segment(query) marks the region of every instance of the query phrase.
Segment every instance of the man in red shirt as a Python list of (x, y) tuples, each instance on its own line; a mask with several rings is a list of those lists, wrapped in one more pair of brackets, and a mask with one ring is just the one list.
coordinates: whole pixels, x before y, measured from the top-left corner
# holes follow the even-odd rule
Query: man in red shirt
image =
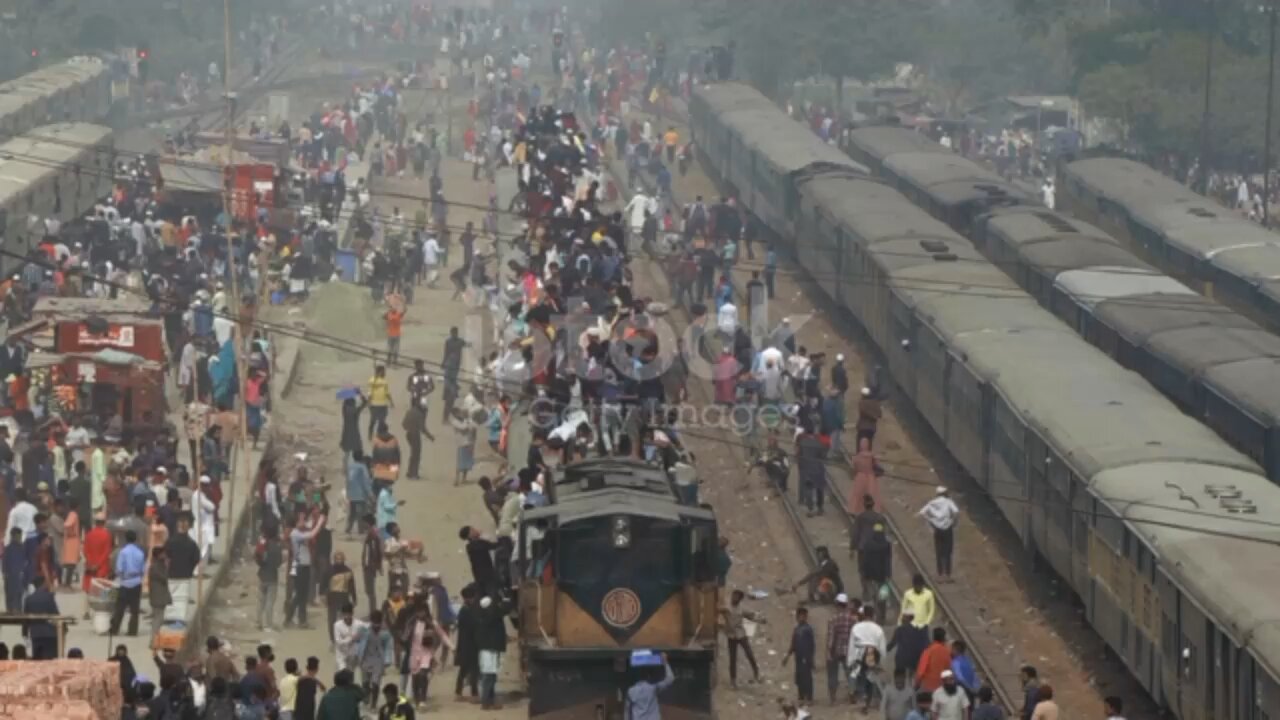
[(400, 303), (389, 303), (390, 307), (385, 314), (388, 355), (388, 364), (395, 364), (398, 358), (402, 329), (402, 321), (406, 311)]
[(916, 677), (916, 684), (919, 689), (931, 693), (942, 685), (942, 673), (951, 669), (951, 652), (947, 642), (946, 632), (945, 628), (937, 627), (932, 630), (932, 642), (921, 656), (917, 666)]

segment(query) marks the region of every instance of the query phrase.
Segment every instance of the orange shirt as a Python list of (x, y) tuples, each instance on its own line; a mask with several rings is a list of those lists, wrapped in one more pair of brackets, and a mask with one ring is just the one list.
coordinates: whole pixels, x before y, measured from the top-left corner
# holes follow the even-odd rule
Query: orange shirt
[(405, 313), (402, 311), (392, 310), (388, 310), (385, 315), (387, 338), (399, 338), (401, 334), (402, 320)]
[(928, 647), (919, 660), (916, 674), (917, 685), (923, 690), (931, 693), (942, 685), (941, 672), (951, 669), (951, 650), (945, 643), (932, 642)]

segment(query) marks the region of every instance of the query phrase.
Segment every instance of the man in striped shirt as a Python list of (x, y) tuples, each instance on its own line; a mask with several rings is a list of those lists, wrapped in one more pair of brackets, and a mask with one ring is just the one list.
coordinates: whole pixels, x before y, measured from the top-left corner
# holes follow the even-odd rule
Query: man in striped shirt
[(849, 600), (846, 594), (842, 593), (835, 597), (835, 610), (828, 622), (826, 637), (827, 681), (830, 702), (834, 705), (836, 700), (836, 694), (842, 678), (847, 678), (849, 673), (847, 651), (850, 634), (856, 619), (856, 613), (849, 609)]

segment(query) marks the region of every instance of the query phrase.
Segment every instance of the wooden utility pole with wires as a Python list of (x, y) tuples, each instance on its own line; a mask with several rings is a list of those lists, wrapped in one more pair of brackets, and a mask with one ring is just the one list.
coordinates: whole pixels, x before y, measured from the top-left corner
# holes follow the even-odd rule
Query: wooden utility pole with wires
[[(224, 0), (224, 57), (223, 74), (224, 98), (226, 103), (225, 152), (223, 186), (223, 206), (225, 221), (227, 264), (230, 269), (230, 298), (227, 304), (232, 321), (232, 340), (234, 347), (235, 369), (239, 381), (238, 418), (240, 447), (239, 451), (244, 460), (246, 482), (252, 483), (254, 477), (249, 449), (246, 415), (245, 392), (248, 380), (244, 358), (245, 352), (242, 324), (242, 305), (232, 228), (234, 213), (231, 182), (234, 159), (236, 96), (231, 87), (231, 60), (232, 54), (230, 0)], [(226, 479), (228, 483), (226, 529), (230, 534), (236, 509), (236, 484), (229, 466)], [(197, 612), (203, 594), (197, 590)]]

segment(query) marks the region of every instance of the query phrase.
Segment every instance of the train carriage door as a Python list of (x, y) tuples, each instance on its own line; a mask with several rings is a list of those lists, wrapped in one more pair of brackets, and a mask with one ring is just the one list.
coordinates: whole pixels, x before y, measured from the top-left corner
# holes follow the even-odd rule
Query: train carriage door
[(1216, 717), (1224, 719), (1230, 719), (1235, 717), (1233, 713), (1233, 693), (1232, 680), (1235, 676), (1232, 665), (1235, 656), (1234, 649), (1234, 642), (1227, 634), (1219, 630), (1210, 622), (1210, 626), (1217, 637), (1217, 649), (1215, 661), (1213, 668), (1214, 688), (1216, 699)]

